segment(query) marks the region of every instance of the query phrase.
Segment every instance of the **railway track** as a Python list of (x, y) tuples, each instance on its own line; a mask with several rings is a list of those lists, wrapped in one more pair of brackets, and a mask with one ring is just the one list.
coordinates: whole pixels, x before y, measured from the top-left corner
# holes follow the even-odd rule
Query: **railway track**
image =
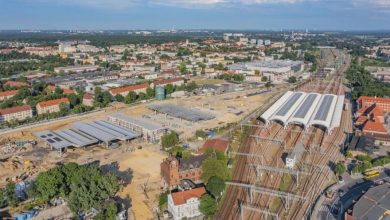
[[(252, 202), (250, 201), (247, 190), (242, 188), (231, 186), (227, 188), (226, 196), (223, 204), (217, 215), (216, 219), (226, 220), (229, 219), (240, 219), (240, 204), (250, 204), (252, 207), (270, 211), (272, 207), (278, 215), (280, 219), (301, 219), (306, 217), (312, 203), (333, 174), (327, 166), (330, 161), (338, 161), (339, 157), (339, 149), (338, 145), (344, 137), (343, 129), (345, 126), (345, 114), (343, 113), (341, 126), (333, 131), (332, 136), (328, 137), (322, 128), (311, 127), (309, 133), (304, 135), (302, 127), (289, 125), (286, 129), (282, 129), (281, 124), (273, 123), (268, 131), (263, 128), (252, 127), (239, 152), (260, 155), (268, 155), (261, 160), (257, 157), (237, 157), (232, 182), (241, 182), (271, 189), (279, 190), (283, 175), (279, 173), (263, 175), (259, 178), (255, 170), (249, 164), (263, 163), (268, 166), (279, 167), (279, 162), (285, 149), (269, 142), (264, 141), (259, 145), (251, 135), (257, 135), (271, 139), (274, 138), (285, 142), (285, 148), (287, 149), (295, 146), (301, 138), (306, 149), (297, 165), (298, 169), (309, 173), (309, 175), (300, 178), (300, 186), (296, 186), (292, 181), (285, 192), (292, 192), (306, 197), (306, 201), (298, 201), (292, 202), (289, 210), (285, 211), (282, 203), (277, 204), (275, 209), (273, 202), (276, 198), (265, 194), (254, 194)], [(297, 89), (309, 92), (343, 94), (342, 75), (342, 70), (335, 75), (329, 80), (325, 81), (314, 79), (314, 86), (308, 85), (308, 82), (302, 85)], [(264, 213), (249, 211), (245, 211), (244, 219), (267, 219)], [(312, 155), (308, 152), (312, 146), (319, 146), (320, 149), (324, 149), (323, 154), (318, 154), (318, 150), (314, 148)]]

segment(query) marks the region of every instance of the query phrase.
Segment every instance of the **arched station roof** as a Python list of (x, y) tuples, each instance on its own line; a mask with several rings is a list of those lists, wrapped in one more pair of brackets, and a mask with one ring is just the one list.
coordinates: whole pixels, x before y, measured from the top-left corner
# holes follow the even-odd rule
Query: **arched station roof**
[(329, 131), (336, 127), (340, 126), (341, 117), (344, 100), (344, 96), (338, 96), (331, 94), (305, 93), (306, 92), (294, 92), (288, 91), (267, 110), (261, 117), (266, 123), (273, 121), (281, 121), (285, 126), (291, 123), (294, 124), (300, 124), (307, 128), (313, 125), (320, 125), (324, 127)]

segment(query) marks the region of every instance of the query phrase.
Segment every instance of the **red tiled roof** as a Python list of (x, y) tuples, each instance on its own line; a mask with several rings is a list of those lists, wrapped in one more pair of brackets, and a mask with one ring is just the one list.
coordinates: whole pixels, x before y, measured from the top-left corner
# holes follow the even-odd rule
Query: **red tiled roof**
[(0, 115), (5, 115), (14, 113), (18, 112), (27, 111), (33, 110), (30, 108), (32, 107), (28, 105), (25, 105), (21, 106), (17, 106), (9, 108), (3, 109), (0, 110)]
[(40, 102), (36, 105), (39, 105), (41, 107), (46, 107), (55, 105), (59, 105), (61, 103), (69, 103), (69, 102), (68, 98), (63, 98), (59, 99), (51, 100), (48, 101)]
[(374, 103), (375, 104), (373, 104), (369, 106), (368, 105), (364, 106), (357, 110), (357, 113), (369, 115), (372, 114), (375, 116), (384, 116), (384, 112), (382, 108), (383, 107), (381, 107)]
[(202, 195), (203, 195), (207, 192), (206, 191), (204, 187), (199, 187), (201, 188), (197, 188), (185, 191), (172, 193), (171, 195), (174, 203), (176, 205), (181, 205), (186, 203), (186, 201), (192, 198), (196, 198), (200, 199)]
[(133, 85), (117, 88), (112, 89), (110, 90), (112, 94), (117, 94), (125, 92), (133, 91), (141, 89), (145, 89), (149, 87), (149, 84), (147, 83), (142, 83), (144, 84)]
[(207, 150), (205, 149), (211, 148), (217, 150), (218, 150), (225, 153), (228, 147), (229, 143), (229, 141), (221, 139), (208, 139), (206, 141), (201, 149), (202, 152), (204, 152)]
[(0, 97), (6, 97), (10, 96), (15, 95), (20, 91), (17, 90), (10, 90), (8, 91), (0, 92)]
[(368, 116), (362, 115), (360, 116), (359, 116), (357, 120), (354, 122), (357, 124), (362, 124), (364, 123), (368, 120), (367, 117)]
[(366, 132), (383, 133), (387, 133), (387, 131), (383, 124), (377, 122), (371, 121), (367, 121), (362, 130), (364, 131), (362, 132)]
[(161, 85), (168, 84), (184, 80), (183, 78), (179, 77), (177, 78), (173, 78), (169, 79), (159, 80), (154, 82), (155, 85)]
[[(64, 94), (71, 94), (75, 93), (74, 90), (65, 88), (62, 88), (60, 87)], [(50, 91), (54, 92), (56, 88), (56, 86), (50, 85), (46, 87), (48, 88), (47, 89)]]
[(93, 95), (89, 93), (85, 93), (83, 97), (83, 99), (93, 99)]
[(358, 102), (360, 103), (365, 102), (377, 102), (386, 103), (390, 103), (390, 98), (373, 97), (368, 96), (362, 96), (358, 98)]
[(28, 84), (24, 82), (14, 81), (8, 81), (4, 84), (7, 85), (13, 86), (15, 87), (28, 86)]

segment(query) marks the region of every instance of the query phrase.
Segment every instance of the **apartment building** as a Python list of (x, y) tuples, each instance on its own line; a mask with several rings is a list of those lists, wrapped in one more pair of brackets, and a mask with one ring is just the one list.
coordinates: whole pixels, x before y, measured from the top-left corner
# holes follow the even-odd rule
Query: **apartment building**
[(114, 96), (118, 94), (122, 95), (123, 96), (127, 96), (130, 91), (133, 91), (138, 94), (142, 92), (145, 93), (146, 93), (146, 89), (150, 86), (149, 85), (148, 83), (142, 83), (142, 84), (126, 86), (125, 87), (115, 88), (110, 90), (110, 93)]
[(24, 106), (17, 106), (0, 110), (0, 123), (6, 122), (10, 122), (14, 120), (18, 121), (22, 121), (33, 117), (32, 109), (31, 106), (27, 105), (22, 105)]
[(84, 65), (82, 66), (76, 66), (60, 67), (54, 68), (54, 72), (57, 73), (63, 72), (64, 73), (68, 73), (73, 72), (77, 73), (86, 72), (97, 71), (100, 67), (97, 65)]
[(60, 98), (62, 99), (48, 100), (50, 101), (39, 102), (36, 107), (38, 115), (39, 114), (43, 114), (59, 112), (60, 110), (60, 105), (61, 103), (65, 103), (69, 109), (69, 107), (70, 103), (68, 98)]
[(200, 201), (201, 197), (205, 194), (206, 194), (206, 191), (204, 187), (201, 187), (197, 188), (184, 191), (176, 192), (172, 193), (168, 195), (168, 210), (172, 215), (174, 220), (188, 219), (196, 217), (201, 215), (201, 213), (199, 209)]
[(82, 105), (83, 103), (83, 105), (92, 107), (93, 106), (94, 98), (93, 100), (93, 95), (89, 93), (85, 93), (83, 97)]
[[(63, 91), (63, 94), (73, 94), (76, 92), (73, 90), (62, 86), (58, 87)], [(50, 85), (48, 87), (47, 85), (47, 90), (49, 90), (51, 92), (55, 92), (56, 86)]]
[(18, 87), (16, 88), (24, 86), (29, 86), (28, 83), (24, 82), (14, 81), (8, 81), (3, 85), (7, 85), (13, 87)]
[(14, 96), (17, 94), (18, 94), (19, 91), (17, 90), (10, 90), (8, 91), (0, 92), (0, 101), (1, 101), (12, 98)]

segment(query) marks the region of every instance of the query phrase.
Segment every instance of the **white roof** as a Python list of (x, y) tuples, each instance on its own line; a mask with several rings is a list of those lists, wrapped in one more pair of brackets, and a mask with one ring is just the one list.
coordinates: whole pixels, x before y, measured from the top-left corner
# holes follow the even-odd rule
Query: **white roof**
[(282, 122), (285, 126), (291, 123), (301, 124), (306, 128), (312, 125), (319, 125), (323, 126), (329, 130), (340, 126), (343, 105), (344, 103), (344, 96), (338, 96), (331, 94), (305, 93), (306, 92), (294, 92), (288, 91), (265, 112), (261, 117), (263, 119), (268, 123), (273, 120)]

